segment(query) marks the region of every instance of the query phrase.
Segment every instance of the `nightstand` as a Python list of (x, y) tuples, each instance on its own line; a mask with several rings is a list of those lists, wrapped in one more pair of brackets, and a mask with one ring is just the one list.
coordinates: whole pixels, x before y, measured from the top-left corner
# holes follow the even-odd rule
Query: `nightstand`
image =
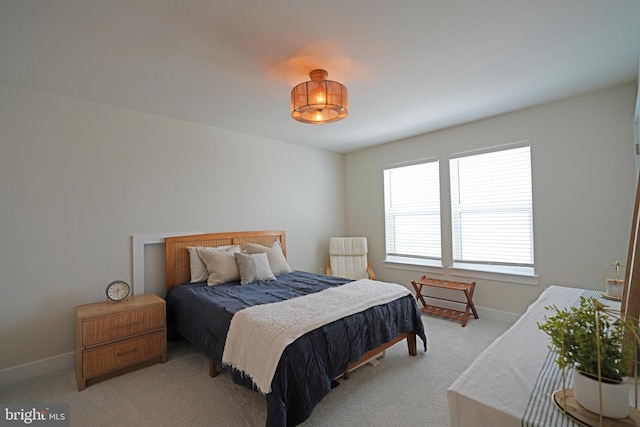
[(83, 390), (89, 384), (158, 362), (166, 363), (167, 353), (165, 311), (165, 300), (152, 294), (131, 297), (126, 301), (114, 303), (104, 302), (75, 306), (76, 348), (76, 374), (78, 390)]

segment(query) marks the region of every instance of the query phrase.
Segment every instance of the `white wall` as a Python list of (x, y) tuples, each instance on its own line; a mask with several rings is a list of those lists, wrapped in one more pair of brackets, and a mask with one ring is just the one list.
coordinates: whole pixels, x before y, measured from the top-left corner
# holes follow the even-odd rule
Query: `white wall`
[[(635, 190), (633, 147), (633, 118), (636, 88), (634, 83), (569, 99), (364, 150), (346, 155), (347, 229), (350, 235), (368, 235), (370, 256), (377, 275), (381, 280), (394, 281), (410, 286), (410, 281), (420, 277), (421, 272), (397, 270), (385, 267), (382, 171), (385, 166), (417, 159), (437, 157), (448, 166), (448, 154), (527, 140), (532, 142), (532, 160), (536, 269), (539, 276), (539, 285), (535, 286), (484, 280), (478, 280), (474, 300), (478, 306), (496, 311), (522, 313), (546, 285), (553, 284), (599, 289), (602, 285), (602, 267), (618, 259), (624, 262), (627, 255)], [(450, 216), (444, 215), (443, 220), (443, 236), (450, 236)], [(444, 246), (445, 266), (451, 265), (449, 237)], [(455, 280), (469, 281), (475, 279), (457, 276)], [(448, 198), (442, 208), (449, 209)], [(449, 180), (447, 175), (441, 177), (441, 182)], [(446, 270), (442, 277), (452, 278)]]
[[(329, 236), (345, 231), (343, 155), (275, 141), (35, 91), (0, 84), (0, 344), (0, 384), (17, 365), (65, 356), (58, 364), (67, 365), (74, 347), (74, 305), (104, 300), (105, 285), (115, 279), (131, 280), (131, 236), (135, 234), (189, 231), (231, 231), (273, 229), (286, 229), (289, 261), (294, 268), (317, 272), (325, 263)], [(162, 273), (152, 272), (148, 277), (164, 281)], [(37, 370), (37, 365), (27, 365), (23, 371)], [(156, 284), (151, 291), (163, 288)]]
[[(328, 235), (367, 235), (372, 263), (380, 279), (408, 284), (422, 273), (389, 269), (383, 265), (384, 245), (382, 170), (386, 165), (439, 155), (445, 162), (448, 154), (523, 140), (532, 140), (536, 258), (540, 286), (479, 280), (475, 298), (477, 305), (489, 310), (520, 313), (550, 283), (595, 288), (601, 287), (601, 268), (607, 263), (626, 258), (635, 187), (633, 152), (633, 115), (636, 85), (622, 86), (352, 153), (346, 156), (50, 94), (0, 84), (0, 344), (0, 384), (73, 363), (73, 306), (103, 300), (105, 284), (116, 279), (131, 280), (131, 235), (164, 232), (281, 229), (287, 230), (288, 258), (294, 268), (318, 272), (326, 260)], [(147, 292), (161, 290), (162, 272), (153, 271), (145, 277)], [(149, 257), (163, 255), (160, 248), (150, 248)]]

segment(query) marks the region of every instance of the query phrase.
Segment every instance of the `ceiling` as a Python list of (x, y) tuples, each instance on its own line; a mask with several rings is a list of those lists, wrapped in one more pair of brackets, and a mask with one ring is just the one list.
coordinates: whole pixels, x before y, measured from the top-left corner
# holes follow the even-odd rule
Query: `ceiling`
[[(0, 0), (0, 82), (268, 138), (344, 153), (626, 82), (637, 81), (640, 46), (640, 0), (632, 0), (290, 0), (55, 0)], [(327, 69), (330, 78), (349, 87), (349, 116), (342, 121), (325, 125), (302, 124), (290, 118), (290, 88), (308, 79), (308, 72), (316, 67)]]

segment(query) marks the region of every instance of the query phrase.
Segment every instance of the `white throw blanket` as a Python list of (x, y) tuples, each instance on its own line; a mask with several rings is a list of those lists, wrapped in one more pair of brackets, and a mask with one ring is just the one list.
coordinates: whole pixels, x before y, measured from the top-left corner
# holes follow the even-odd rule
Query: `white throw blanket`
[(377, 305), (385, 304), (410, 294), (409, 290), (401, 285), (365, 279), (361, 279), (341, 286), (326, 289), (320, 292), (276, 303), (254, 306), (238, 311), (232, 318), (224, 350), (222, 363), (231, 366), (249, 376), (260, 391), (266, 394), (271, 393), (271, 383), (282, 353), (287, 346), (301, 336), (310, 331), (346, 316), (360, 312)]

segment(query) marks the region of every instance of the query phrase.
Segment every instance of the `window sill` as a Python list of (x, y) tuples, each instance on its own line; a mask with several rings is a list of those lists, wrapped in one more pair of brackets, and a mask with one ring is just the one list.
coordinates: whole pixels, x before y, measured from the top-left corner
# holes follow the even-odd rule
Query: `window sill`
[(539, 283), (538, 276), (532, 273), (506, 271), (489, 271), (480, 269), (470, 265), (455, 265), (447, 268), (452, 276), (457, 276), (481, 279), (504, 282), (527, 285), (537, 286)]
[(390, 260), (382, 260), (386, 268), (418, 272), (437, 274), (444, 274), (444, 269), (440, 261), (425, 260), (421, 262), (416, 260), (407, 261), (397, 260)]
[(488, 269), (484, 270), (478, 266), (470, 264), (455, 264), (445, 269), (441, 262), (436, 260), (429, 260), (405, 259), (398, 258), (394, 259), (385, 259), (383, 262), (386, 268), (399, 270), (444, 275), (446, 269), (450, 275), (474, 279), (480, 279), (518, 284), (536, 286), (539, 284), (539, 278), (533, 271), (529, 272), (518, 272), (513, 270), (495, 271), (500, 267), (492, 266), (493, 272)]

